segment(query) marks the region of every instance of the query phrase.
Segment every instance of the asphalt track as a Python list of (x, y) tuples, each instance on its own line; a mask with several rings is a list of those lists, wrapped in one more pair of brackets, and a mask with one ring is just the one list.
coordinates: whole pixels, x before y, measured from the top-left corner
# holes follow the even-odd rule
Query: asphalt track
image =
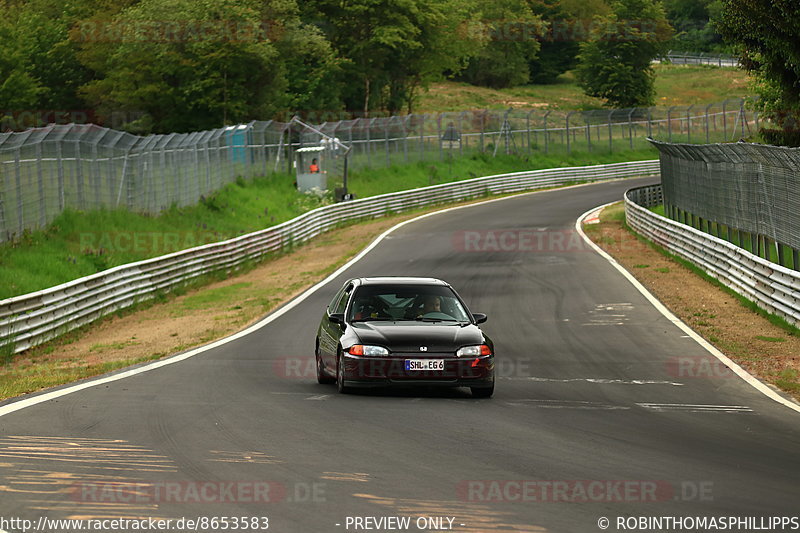
[[(609, 262), (575, 241), (571, 233), (576, 217), (592, 207), (621, 198), (624, 189), (653, 180), (627, 180), (519, 196), (427, 217), (397, 229), (353, 266), (276, 320), (250, 334), (174, 364), (56, 398), (0, 417), (0, 519), (152, 517), (156, 518), (269, 517), (269, 532), (432, 531), (418, 517), (451, 517), (452, 531), (599, 532), (598, 519), (607, 516), (616, 532), (618, 517), (760, 517), (797, 515), (800, 492), (800, 416), (714, 364), (702, 348), (654, 308)], [(452, 282), (473, 311), (490, 315), (483, 329), (495, 340), (499, 378), (494, 398), (474, 401), (467, 390), (375, 391), (339, 396), (333, 386), (317, 385), (310, 366), (316, 325), (327, 302), (346, 278), (369, 275), (415, 275), (440, 277)], [(411, 516), (410, 524), (355, 522), (355, 518)], [(196, 530), (222, 531), (223, 524)], [(22, 531), (7, 522), (0, 529)]]

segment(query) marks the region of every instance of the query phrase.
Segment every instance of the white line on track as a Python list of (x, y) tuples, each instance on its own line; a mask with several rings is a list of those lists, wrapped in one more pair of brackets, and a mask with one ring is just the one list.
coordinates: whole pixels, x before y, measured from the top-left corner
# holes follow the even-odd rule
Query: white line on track
[[(629, 272), (612, 257), (590, 239), (584, 232), (582, 228), (582, 220), (597, 208), (593, 208), (579, 217), (575, 224), (576, 230), (589, 245), (615, 268), (660, 312), (677, 327), (734, 372), (747, 383), (769, 398), (795, 411), (800, 413), (800, 406), (779, 394), (750, 374), (708, 342), (672, 313)], [(601, 209), (618, 202), (614, 201), (600, 206)]]
[(556, 382), (560, 383), (579, 382), (584, 382), (600, 384), (615, 384), (638, 385), (649, 385), (654, 384), (659, 385), (684, 386), (684, 383), (660, 380), (628, 380), (618, 379), (596, 378), (572, 378), (562, 379), (538, 377), (501, 377), (498, 379), (509, 380), (519, 380), (541, 382)]

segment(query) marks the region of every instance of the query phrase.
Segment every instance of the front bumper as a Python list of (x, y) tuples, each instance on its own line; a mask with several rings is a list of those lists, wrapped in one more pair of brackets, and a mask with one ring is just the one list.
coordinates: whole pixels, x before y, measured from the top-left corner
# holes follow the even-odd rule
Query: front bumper
[[(381, 357), (372, 357), (356, 356), (347, 353), (343, 355), (344, 371), (344, 385), (352, 387), (419, 386), (468, 387), (490, 387), (494, 381), (494, 356), (472, 357), (459, 358), (451, 354), (400, 354)], [(405, 370), (406, 359), (444, 359), (444, 370)]]

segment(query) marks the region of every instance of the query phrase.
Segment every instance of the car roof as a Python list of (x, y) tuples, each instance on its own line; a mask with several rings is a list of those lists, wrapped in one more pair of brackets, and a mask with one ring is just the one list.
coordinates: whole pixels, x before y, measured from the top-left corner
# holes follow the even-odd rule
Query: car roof
[(380, 277), (366, 277), (353, 280), (360, 285), (384, 285), (388, 284), (399, 285), (423, 285), (446, 286), (450, 285), (444, 281), (435, 278), (421, 277), (387, 276), (382, 276)]

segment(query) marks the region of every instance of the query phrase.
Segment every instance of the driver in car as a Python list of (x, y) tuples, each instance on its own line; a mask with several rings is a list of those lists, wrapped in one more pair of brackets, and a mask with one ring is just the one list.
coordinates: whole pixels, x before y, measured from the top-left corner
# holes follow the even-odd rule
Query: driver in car
[(437, 312), (441, 312), (441, 301), (440, 297), (436, 296), (430, 296), (425, 299), (423, 308), (421, 314), (424, 315), (428, 313)]

